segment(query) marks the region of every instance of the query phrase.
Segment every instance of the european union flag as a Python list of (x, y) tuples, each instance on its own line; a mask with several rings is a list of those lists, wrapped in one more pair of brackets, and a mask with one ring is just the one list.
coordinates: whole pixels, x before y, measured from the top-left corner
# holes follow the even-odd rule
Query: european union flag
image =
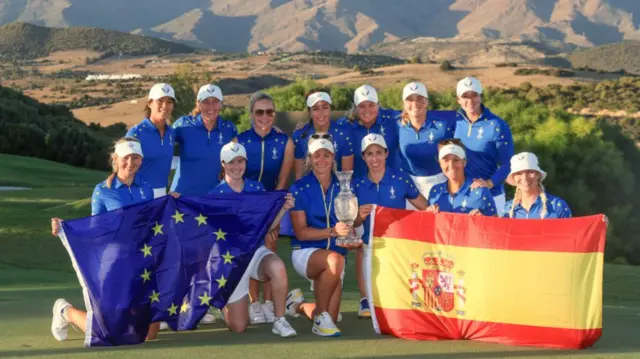
[(285, 191), (239, 194), (213, 195), (175, 199), (168, 196), (94, 216), (63, 222), (61, 238), (69, 253), (82, 287), (87, 314), (85, 346), (99, 346), (137, 344), (144, 341), (151, 322), (166, 321), (173, 330), (193, 330), (211, 306), (218, 308), (224, 307), (243, 275), (252, 257), (284, 203)]

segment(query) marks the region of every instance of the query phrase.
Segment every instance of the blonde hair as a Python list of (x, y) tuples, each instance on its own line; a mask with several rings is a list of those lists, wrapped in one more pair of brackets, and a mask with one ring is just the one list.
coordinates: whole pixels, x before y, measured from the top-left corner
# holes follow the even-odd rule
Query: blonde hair
[(401, 116), (401, 121), (402, 125), (406, 125), (410, 123), (410, 118), (408, 113), (403, 108)]
[(114, 150), (110, 156), (110, 160), (112, 169), (112, 173), (107, 177), (106, 182), (106, 187), (110, 189), (115, 178), (119, 170), (117, 162), (117, 155), (115, 152), (115, 147), (119, 144), (125, 142), (131, 141), (132, 142), (136, 142), (141, 143), (138, 139), (134, 137), (123, 137), (114, 142)]
[[(540, 179), (538, 184), (540, 191), (539, 195), (541, 199), (542, 205), (542, 210), (539, 218), (543, 219), (548, 214), (547, 203), (548, 199), (546, 194), (544, 185)], [(519, 188), (516, 188), (513, 201), (512, 206), (509, 212), (509, 218), (514, 218), (514, 214), (516, 206), (521, 203), (522, 194)]]

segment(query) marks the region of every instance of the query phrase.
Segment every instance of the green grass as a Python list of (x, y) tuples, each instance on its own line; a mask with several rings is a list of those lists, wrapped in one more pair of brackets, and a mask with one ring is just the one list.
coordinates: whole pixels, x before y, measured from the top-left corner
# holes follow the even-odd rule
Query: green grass
[[(353, 257), (349, 257), (342, 310), (345, 320), (339, 325), (344, 335), (340, 338), (320, 338), (310, 333), (311, 323), (301, 318), (290, 320), (300, 335), (287, 341), (271, 335), (269, 325), (251, 326), (245, 334), (230, 333), (220, 321), (191, 332), (162, 332), (157, 340), (136, 346), (83, 349), (83, 334), (71, 330), (69, 341), (57, 343), (50, 334), (51, 306), (56, 298), (64, 297), (79, 307), (83, 306), (80, 289), (66, 253), (58, 240), (49, 234), (49, 217), (72, 218), (89, 214), (88, 198), (94, 186), (105, 174), (77, 169), (48, 162), (0, 155), (0, 168), (18, 169), (19, 173), (0, 172), (0, 178), (10, 184), (40, 187), (32, 190), (0, 192), (0, 324), (0, 358), (16, 357), (69, 358), (225, 358), (401, 358), (498, 358), (640, 358), (640, 343), (637, 332), (640, 325), (640, 269), (633, 267), (610, 265), (605, 266), (604, 299), (604, 325), (603, 336), (594, 348), (580, 351), (556, 350), (507, 346), (466, 341), (410, 341), (374, 334), (370, 321), (357, 319), (356, 311), (358, 298), (354, 274)], [(310, 296), (308, 284), (290, 269), (289, 276), (291, 287), (300, 287)], [(291, 269), (288, 242), (284, 239), (279, 245), (279, 254)]]

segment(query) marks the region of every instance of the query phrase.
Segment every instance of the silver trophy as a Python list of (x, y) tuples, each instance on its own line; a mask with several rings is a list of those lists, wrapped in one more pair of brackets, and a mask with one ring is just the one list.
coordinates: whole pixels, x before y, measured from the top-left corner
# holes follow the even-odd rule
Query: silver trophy
[[(335, 213), (338, 220), (352, 227), (358, 215), (358, 201), (356, 196), (352, 193), (350, 184), (353, 171), (339, 171), (337, 175), (340, 185), (340, 193), (334, 198)], [(348, 236), (342, 237), (338, 237), (335, 244), (342, 245), (354, 243), (359, 239), (355, 235), (353, 229)]]

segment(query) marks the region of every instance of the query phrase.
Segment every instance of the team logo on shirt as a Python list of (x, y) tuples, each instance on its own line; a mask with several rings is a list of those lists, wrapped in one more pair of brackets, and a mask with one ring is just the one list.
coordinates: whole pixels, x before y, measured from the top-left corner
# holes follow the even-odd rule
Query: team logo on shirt
[(171, 135), (169, 135), (169, 146), (173, 146), (173, 139)]
[(429, 140), (429, 144), (432, 144), (435, 137), (434, 133), (432, 132), (434, 131), (430, 131), (428, 138)]
[(380, 132), (382, 136), (385, 136), (385, 129), (382, 125), (380, 128)]
[(482, 127), (478, 129), (477, 139), (481, 139), (483, 138), (484, 130)]
[(221, 144), (222, 146), (223, 142), (223, 135), (221, 132), (219, 135), (219, 139), (218, 144)]
[[(422, 259), (424, 266), (421, 271), (418, 263), (411, 263), (411, 276), (409, 279), (409, 285), (412, 298), (412, 306), (415, 308), (425, 306), (436, 312), (442, 312), (447, 313), (452, 312), (455, 308), (455, 314), (460, 315), (465, 315), (466, 290), (464, 283), (464, 278), (465, 274), (464, 270), (459, 270), (455, 271), (455, 258), (452, 256), (442, 251), (425, 252)], [(420, 289), (422, 286), (422, 294)]]
[(396, 197), (396, 192), (393, 186), (390, 189), (390, 196), (389, 198), (391, 199), (395, 199)]
[(141, 199), (146, 199), (146, 196), (142, 188), (140, 188), (140, 195)]
[(272, 158), (273, 160), (277, 160), (278, 159), (278, 155), (276, 147), (273, 147), (272, 150)]
[(466, 197), (461, 204), (463, 209), (466, 209), (468, 204), (467, 199), (466, 201)]

